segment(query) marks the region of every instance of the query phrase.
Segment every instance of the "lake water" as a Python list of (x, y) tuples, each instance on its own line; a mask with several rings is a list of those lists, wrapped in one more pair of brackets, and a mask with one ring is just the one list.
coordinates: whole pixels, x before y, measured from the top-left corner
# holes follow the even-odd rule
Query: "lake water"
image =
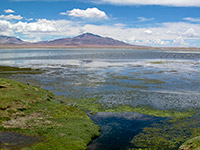
[[(34, 49), (12, 50), (6, 49), (0, 51), (0, 65), (36, 68), (45, 70), (45, 73), (33, 75), (27, 74), (16, 74), (9, 76), (1, 74), (0, 77), (13, 78), (20, 81), (39, 85), (59, 96), (73, 99), (90, 98), (97, 98), (96, 102), (107, 108), (111, 108), (123, 105), (136, 106), (146, 106), (157, 109), (172, 110), (180, 110), (200, 108), (200, 59), (200, 51), (194, 50), (133, 50), (99, 49), (88, 49), (50, 50)], [(105, 142), (111, 140), (114, 136), (118, 137), (125, 137), (126, 133), (130, 135), (123, 139), (113, 139), (119, 143), (117, 149), (126, 149), (133, 136), (139, 133), (145, 127), (159, 121), (162, 118), (147, 116), (140, 114), (140, 117), (131, 117), (137, 114), (133, 113), (123, 115), (123, 113), (113, 114), (99, 112), (98, 114), (90, 117), (102, 127), (102, 136), (88, 148), (95, 149), (95, 145), (105, 150), (107, 149), (112, 150), (117, 148), (112, 148), (111, 143)], [(114, 132), (107, 132), (109, 128), (112, 131)], [(120, 144), (120, 141), (128, 141)], [(115, 133), (121, 133), (117, 136)], [(125, 130), (128, 128), (133, 130)], [(127, 119), (128, 116), (132, 118)]]

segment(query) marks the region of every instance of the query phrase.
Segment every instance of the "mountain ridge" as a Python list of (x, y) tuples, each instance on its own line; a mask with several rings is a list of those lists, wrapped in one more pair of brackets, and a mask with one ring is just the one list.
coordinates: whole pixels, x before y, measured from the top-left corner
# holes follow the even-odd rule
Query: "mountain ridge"
[(26, 42), (20, 39), (13, 36), (8, 36), (0, 35), (0, 45), (9, 45), (9, 44), (13, 45), (11, 44), (16, 45), (22, 45), (31, 44), (28, 42)]
[(102, 46), (109, 47), (124, 47), (135, 46), (124, 42), (108, 37), (104, 37), (90, 33), (85, 33), (83, 34), (82, 34), (72, 38), (63, 38), (47, 41), (42, 41), (34, 43), (26, 42), (20, 39), (13, 36), (6, 36), (0, 35), (0, 45), (6, 45), (21, 46), (25, 45), (26, 46), (59, 46), (73, 46), (82, 47), (87, 46), (96, 47), (94, 46), (100, 47), (104, 47)]
[(44, 41), (36, 43), (37, 44), (39, 44), (44, 45), (42, 44), (53, 46), (61, 45), (62, 46), (70, 46), (76, 45), (74, 46), (86, 45), (107, 46), (131, 46), (131, 45), (124, 42), (119, 41), (111, 38), (105, 37), (101, 37), (101, 36), (90, 33), (85, 33), (80, 35), (79, 35), (73, 38), (65, 38), (57, 39), (49, 41)]

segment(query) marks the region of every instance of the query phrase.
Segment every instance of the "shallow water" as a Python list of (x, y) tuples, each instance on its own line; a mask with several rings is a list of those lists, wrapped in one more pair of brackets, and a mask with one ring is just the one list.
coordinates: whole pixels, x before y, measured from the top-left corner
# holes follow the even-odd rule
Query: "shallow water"
[[(200, 51), (194, 50), (182, 50), (177, 51), (173, 50), (118, 50), (108, 49), (100, 50), (84, 49), (62, 50), (29, 50), (23, 49), (25, 50), (0, 50), (0, 65), (37, 68), (44, 70), (46, 71), (41, 74), (16, 74), (10, 75), (0, 74), (0, 77), (13, 78), (20, 81), (39, 85), (59, 96), (63, 96), (67, 98), (77, 99), (84, 98), (92, 98), (96, 97), (98, 103), (108, 108), (116, 107), (120, 105), (141, 106), (151, 106), (152, 108), (170, 110), (176, 110), (195, 109), (200, 107), (200, 92)], [(126, 128), (121, 122), (125, 121), (128, 128), (133, 126), (137, 132), (130, 132), (128, 139), (134, 138), (132, 137), (146, 126), (148, 126), (145, 121), (140, 121), (142, 125), (137, 125), (138, 121), (137, 119), (132, 119), (132, 121), (125, 119), (123, 115), (116, 119), (116, 115), (106, 118), (99, 118), (99, 114), (96, 116), (91, 116), (94, 120), (98, 124), (103, 128), (113, 122), (119, 124), (119, 126), (112, 126), (112, 129), (117, 132), (127, 133)], [(121, 149), (129, 145), (129, 141), (121, 145)], [(108, 134), (104, 137), (111, 135), (102, 129), (102, 134)]]
[(39, 138), (35, 137), (28, 136), (17, 133), (11, 132), (0, 132), (0, 148), (15, 150), (18, 150), (24, 147), (30, 146), (41, 141)]
[(122, 113), (106, 112), (100, 112), (95, 115), (90, 115), (90, 116), (94, 121), (97, 124), (101, 127), (101, 133), (100, 137), (95, 140), (88, 146), (88, 150), (127, 150), (133, 147), (133, 146), (130, 142), (134, 136), (141, 132), (144, 127), (150, 126), (154, 123), (158, 123), (162, 120), (164, 120), (164, 118), (158, 117), (154, 117), (145, 115), (138, 113), (126, 112)]

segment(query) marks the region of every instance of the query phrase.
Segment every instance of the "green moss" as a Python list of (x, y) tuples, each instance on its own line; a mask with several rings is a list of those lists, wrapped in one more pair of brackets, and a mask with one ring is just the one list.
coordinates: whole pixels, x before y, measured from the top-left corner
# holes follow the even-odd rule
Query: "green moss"
[(72, 150), (87, 149), (87, 145), (94, 137), (99, 136), (99, 128), (84, 112), (77, 108), (58, 103), (54, 98), (53, 94), (45, 90), (38, 87), (27, 85), (14, 81), (4, 79), (0, 79), (0, 85), (6, 87), (0, 89), (0, 99), (1, 97), (0, 106), (0, 118), (1, 122), (0, 127), (0, 131), (10, 131), (22, 133), (28, 135), (40, 137), (44, 140), (39, 143), (27, 148), (24, 148), (24, 150), (53, 149), (65, 150), (67, 149)]

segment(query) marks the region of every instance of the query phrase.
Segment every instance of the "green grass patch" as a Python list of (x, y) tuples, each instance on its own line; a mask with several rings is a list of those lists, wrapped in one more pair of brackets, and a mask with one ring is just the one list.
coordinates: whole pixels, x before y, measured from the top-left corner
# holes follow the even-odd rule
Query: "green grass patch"
[(198, 136), (196, 137), (191, 139), (187, 141), (179, 147), (179, 150), (200, 150), (200, 136)]
[[(5, 131), (21, 133), (27, 135), (35, 137), (41, 137), (42, 140), (40, 142), (29, 147), (23, 148), (23, 150), (44, 150), (48, 149), (71, 150), (78, 150), (87, 149), (87, 145), (94, 137), (99, 136), (99, 128), (84, 112), (77, 108), (72, 106), (68, 106), (57, 102), (55, 99), (53, 94), (39, 87), (23, 84), (15, 81), (4, 79), (0, 79), (0, 86), (4, 87), (0, 89), (0, 132), (5, 132)], [(10, 143), (1, 143), (0, 148)]]

